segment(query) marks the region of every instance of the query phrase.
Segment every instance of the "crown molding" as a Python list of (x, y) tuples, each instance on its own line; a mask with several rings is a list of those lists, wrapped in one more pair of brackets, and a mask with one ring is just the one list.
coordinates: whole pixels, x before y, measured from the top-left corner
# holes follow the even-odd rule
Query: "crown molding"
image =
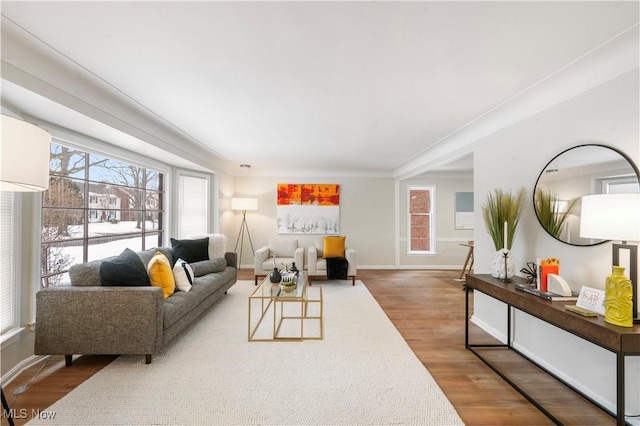
[[(211, 171), (222, 171), (232, 174), (231, 170), (233, 166), (230, 162), (181, 130), (171, 124), (106, 82), (33, 36), (4, 16), (2, 16), (2, 66), (0, 70), (3, 79), (20, 87), (49, 101), (51, 113), (64, 108), (107, 126), (166, 152), (179, 156), (201, 167)], [(58, 123), (66, 128), (66, 122)], [(68, 128), (75, 130), (71, 123)]]

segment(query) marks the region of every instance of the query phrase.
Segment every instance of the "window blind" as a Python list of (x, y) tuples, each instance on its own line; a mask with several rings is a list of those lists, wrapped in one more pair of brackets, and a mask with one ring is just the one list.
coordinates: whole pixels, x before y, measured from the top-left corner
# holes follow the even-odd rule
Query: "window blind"
[(208, 210), (207, 206), (209, 201), (207, 179), (198, 177), (181, 175), (179, 178), (179, 198), (180, 198), (178, 215), (179, 221), (179, 237), (202, 235), (207, 232), (208, 214)]
[(16, 298), (14, 250), (15, 244), (14, 237), (15, 233), (14, 224), (14, 194), (10, 192), (0, 192), (0, 291), (0, 332), (3, 334), (14, 329), (15, 325), (15, 306)]

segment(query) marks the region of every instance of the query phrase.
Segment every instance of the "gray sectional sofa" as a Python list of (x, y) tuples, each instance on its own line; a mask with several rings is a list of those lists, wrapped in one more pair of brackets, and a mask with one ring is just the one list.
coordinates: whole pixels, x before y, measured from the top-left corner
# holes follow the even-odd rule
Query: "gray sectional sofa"
[[(224, 295), (237, 280), (237, 254), (229, 251), (217, 263), (213, 260), (198, 262), (191, 264), (195, 276), (190, 291), (177, 291), (169, 297), (164, 297), (162, 288), (148, 285), (114, 286), (102, 286), (100, 267), (103, 262), (114, 258), (99, 260), (72, 266), (69, 272), (72, 284), (43, 289), (36, 294), (36, 310), (35, 355), (64, 355), (67, 366), (71, 366), (73, 354), (144, 354), (146, 363), (150, 363), (154, 353), (158, 353), (163, 347)], [(176, 261), (172, 248), (157, 248), (137, 253), (145, 268), (156, 251), (162, 251), (172, 264)]]

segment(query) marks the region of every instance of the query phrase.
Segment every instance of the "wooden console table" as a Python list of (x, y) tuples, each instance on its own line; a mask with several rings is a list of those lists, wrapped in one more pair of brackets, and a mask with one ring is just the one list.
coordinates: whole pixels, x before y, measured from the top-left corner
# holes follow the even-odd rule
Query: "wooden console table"
[[(640, 356), (640, 324), (629, 328), (619, 327), (606, 323), (603, 317), (586, 317), (566, 311), (564, 305), (571, 302), (551, 302), (530, 294), (515, 289), (515, 284), (526, 282), (521, 277), (514, 277), (512, 283), (505, 283), (487, 274), (468, 274), (466, 278), (467, 293), (466, 293), (465, 346), (521, 393), (554, 422), (561, 425), (561, 422), (523, 390), (516, 381), (505, 375), (484, 356), (480, 353), (479, 348), (500, 347), (508, 349), (517, 353), (614, 417), (618, 425), (625, 425), (625, 356)], [(516, 349), (512, 347), (512, 308), (526, 313), (616, 354), (616, 413), (612, 413), (579, 391), (552, 374)], [(507, 304), (507, 344), (470, 344), (469, 339), (469, 295), (470, 289), (483, 293)]]

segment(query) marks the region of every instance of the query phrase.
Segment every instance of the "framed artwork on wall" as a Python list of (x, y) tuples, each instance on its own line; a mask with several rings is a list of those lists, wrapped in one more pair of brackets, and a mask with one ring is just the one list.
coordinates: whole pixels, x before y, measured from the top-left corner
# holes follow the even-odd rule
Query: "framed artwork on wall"
[(340, 187), (336, 184), (277, 184), (277, 210), (276, 214), (278, 234), (310, 234), (337, 235), (339, 231), (339, 211)]
[(455, 192), (455, 229), (465, 230), (474, 229), (474, 192)]

